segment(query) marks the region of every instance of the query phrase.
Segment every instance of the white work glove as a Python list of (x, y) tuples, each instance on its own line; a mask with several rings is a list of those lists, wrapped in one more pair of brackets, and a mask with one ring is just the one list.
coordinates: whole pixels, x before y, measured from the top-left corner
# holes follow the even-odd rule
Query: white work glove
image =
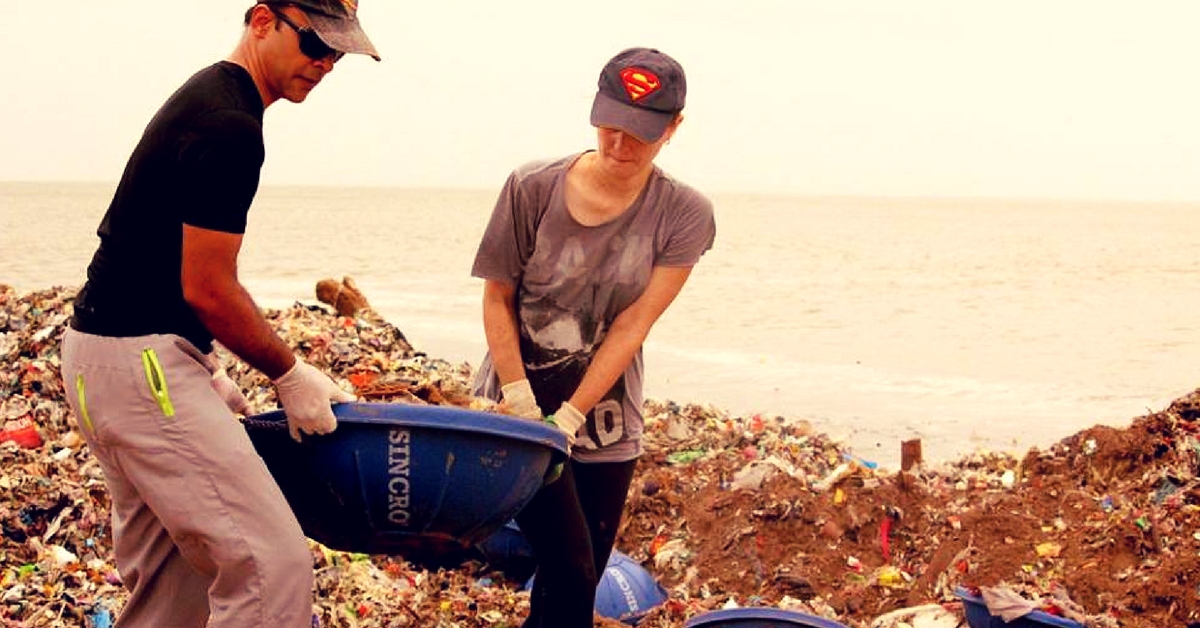
[(250, 403), (243, 393), (238, 384), (232, 380), (224, 369), (220, 368), (217, 372), (213, 374), (210, 383), (229, 409), (236, 415), (248, 416), (253, 412)]
[(330, 377), (297, 357), (292, 368), (273, 382), (276, 387), (279, 401), (287, 417), (290, 435), (299, 443), (301, 439), (300, 433), (310, 434), (328, 434), (335, 430), (337, 423), (331, 407), (331, 402), (349, 402), (357, 400), (355, 396), (341, 389)]
[(220, 364), (215, 352), (203, 356), (203, 364), (211, 374), (210, 383), (214, 390), (221, 398), (229, 409), (236, 415), (248, 416), (252, 411), (251, 405), (241, 390), (239, 385), (230, 378), (225, 370)]
[(586, 417), (578, 410), (568, 402), (563, 402), (559, 409), (554, 415), (547, 417), (547, 421), (554, 425), (567, 436), (568, 446), (568, 452), (574, 445), (576, 438), (576, 434), (586, 421)]
[(501, 386), (503, 400), (508, 411), (513, 415), (531, 419), (543, 420), (543, 413), (538, 405), (528, 379), (522, 379)]

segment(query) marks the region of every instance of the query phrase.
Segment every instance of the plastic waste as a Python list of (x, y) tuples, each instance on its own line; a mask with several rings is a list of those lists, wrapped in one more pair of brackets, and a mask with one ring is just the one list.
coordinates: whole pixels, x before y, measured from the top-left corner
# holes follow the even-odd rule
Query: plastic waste
[(27, 416), (5, 421), (3, 430), (0, 430), (0, 442), (11, 441), (27, 449), (34, 449), (40, 447), (43, 442), (34, 422)]

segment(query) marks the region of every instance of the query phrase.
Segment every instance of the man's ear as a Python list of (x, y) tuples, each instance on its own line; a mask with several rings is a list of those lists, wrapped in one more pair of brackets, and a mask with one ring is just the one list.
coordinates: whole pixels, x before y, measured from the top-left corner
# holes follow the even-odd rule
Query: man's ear
[(262, 37), (266, 35), (267, 31), (275, 21), (275, 17), (270, 8), (262, 4), (255, 6), (252, 10), (249, 27), (258, 37)]

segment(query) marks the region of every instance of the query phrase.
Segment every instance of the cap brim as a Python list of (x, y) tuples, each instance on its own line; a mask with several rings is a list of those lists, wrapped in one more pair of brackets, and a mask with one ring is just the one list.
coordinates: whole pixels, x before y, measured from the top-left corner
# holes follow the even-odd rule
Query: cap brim
[(373, 45), (357, 20), (334, 17), (313, 12), (307, 14), (314, 30), (327, 45), (338, 51), (351, 54), (362, 54), (370, 56), (377, 61), (382, 60)]
[(634, 106), (624, 103), (597, 92), (593, 104), (590, 118), (592, 126), (617, 128), (647, 143), (652, 143), (661, 138), (667, 128), (677, 115), (677, 113), (661, 112)]

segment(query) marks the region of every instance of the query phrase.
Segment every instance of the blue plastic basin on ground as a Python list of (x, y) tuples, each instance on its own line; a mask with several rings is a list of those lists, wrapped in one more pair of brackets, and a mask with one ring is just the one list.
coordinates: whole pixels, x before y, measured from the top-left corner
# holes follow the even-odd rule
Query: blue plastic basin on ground
[(668, 597), (668, 593), (645, 568), (623, 553), (613, 550), (597, 587), (595, 602), (595, 611), (602, 616), (619, 620), (627, 624), (636, 626), (651, 610), (665, 602)]
[(300, 444), (290, 439), (282, 410), (247, 418), (244, 422), (248, 435), (285, 496), (306, 535), (332, 549), (355, 552), (398, 555), (416, 563), (437, 564), (452, 560), (499, 529), (524, 507), (542, 485), (549, 468), (566, 459), (566, 437), (554, 426), (524, 419), (446, 406), (422, 406), (397, 403), (349, 403), (333, 405), (339, 428), (329, 436), (305, 436)]
[(955, 593), (964, 603), (964, 612), (968, 625), (972, 628), (1044, 628), (1048, 627), (1063, 628), (1084, 628), (1082, 624), (1041, 611), (1034, 611), (1011, 622), (1006, 622), (1001, 618), (990, 613), (983, 598), (972, 594), (966, 588), (956, 586)]
[[(594, 609), (597, 614), (633, 626), (638, 625), (648, 612), (667, 601), (668, 593), (657, 581), (651, 573), (627, 555), (614, 549), (611, 553), (605, 569), (597, 585)], [(531, 577), (525, 584), (525, 590), (531, 590), (535, 581)], [(515, 528), (518, 534), (520, 528)]]
[(692, 618), (685, 623), (685, 628), (848, 628), (844, 624), (814, 615), (774, 608), (737, 608), (709, 612)]

